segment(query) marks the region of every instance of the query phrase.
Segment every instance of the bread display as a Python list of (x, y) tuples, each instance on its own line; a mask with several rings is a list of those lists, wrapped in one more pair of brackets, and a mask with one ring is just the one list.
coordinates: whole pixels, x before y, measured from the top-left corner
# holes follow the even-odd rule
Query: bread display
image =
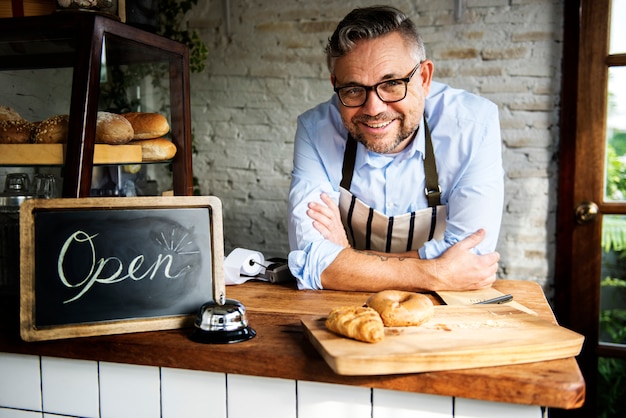
[(434, 315), (434, 307), (432, 301), (426, 296), (422, 294), (410, 292), (393, 290), (386, 290), (377, 293), (369, 297), (365, 304), (379, 313), (385, 326), (391, 327), (408, 326), (418, 326), (430, 320)]
[(170, 159), (175, 156), (177, 149), (175, 145), (170, 140), (163, 138), (155, 138), (157, 139), (135, 140), (130, 144), (137, 145), (141, 145), (142, 151), (142, 160), (146, 162), (158, 161)]
[(331, 331), (344, 336), (357, 340), (370, 343), (375, 343), (384, 340), (384, 325), (378, 313), (373, 309), (366, 307), (341, 307), (332, 310), (328, 316), (325, 322), (326, 327)]
[[(99, 111), (97, 113), (95, 143), (113, 145), (131, 144), (141, 146), (142, 161), (149, 162), (168, 160), (174, 157), (177, 151), (175, 144), (171, 140), (162, 137), (170, 132), (170, 127), (166, 117), (158, 113), (140, 112), (133, 112), (121, 114)], [(29, 143), (44, 144), (67, 144), (68, 136), (69, 114), (62, 114), (51, 116), (40, 122), (31, 122), (23, 119), (16, 110), (8, 106), (0, 106), (0, 144), (25, 144)]]
[(34, 124), (30, 122), (22, 120), (0, 120), (0, 144), (20, 144), (29, 142), (34, 128)]
[(33, 133), (32, 142), (37, 143), (63, 143), (67, 142), (68, 132), (69, 115), (56, 115), (51, 117), (50, 117), (39, 123), (37, 123)]
[(165, 117), (158, 113), (136, 112), (131, 112), (122, 114), (131, 124), (134, 132), (133, 140), (144, 139), (152, 139), (161, 137), (169, 133), (170, 129), (169, 123)]

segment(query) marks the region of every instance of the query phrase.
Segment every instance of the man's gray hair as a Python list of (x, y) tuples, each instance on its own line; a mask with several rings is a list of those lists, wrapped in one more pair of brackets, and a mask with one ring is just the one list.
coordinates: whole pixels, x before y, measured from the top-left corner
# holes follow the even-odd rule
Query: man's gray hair
[(336, 59), (348, 54), (355, 46), (358, 41), (374, 39), (393, 32), (398, 32), (408, 42), (412, 43), (415, 47), (412, 53), (416, 61), (420, 62), (426, 59), (423, 41), (411, 19), (398, 9), (388, 6), (372, 6), (374, 7), (359, 8), (352, 10), (339, 24), (329, 40), (325, 49), (328, 68), (332, 75)]

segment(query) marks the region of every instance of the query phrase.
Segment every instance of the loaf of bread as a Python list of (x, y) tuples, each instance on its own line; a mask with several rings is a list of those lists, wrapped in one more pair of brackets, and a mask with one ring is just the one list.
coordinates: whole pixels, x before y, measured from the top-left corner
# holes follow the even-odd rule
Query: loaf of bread
[(130, 112), (122, 114), (132, 125), (134, 133), (133, 139), (137, 140), (140, 139), (152, 139), (161, 137), (167, 134), (171, 130), (166, 117), (158, 113), (138, 112)]
[(0, 120), (0, 144), (21, 144), (30, 142), (32, 133), (34, 128), (34, 124), (30, 122), (22, 120)]
[(67, 143), (69, 115), (56, 115), (46, 119), (43, 121), (35, 124), (36, 126), (33, 132), (32, 139), (34, 143)]
[(166, 138), (157, 138), (153, 139), (139, 140), (132, 141), (131, 145), (141, 145), (142, 151), (142, 159), (144, 162), (161, 161), (170, 159), (174, 157), (177, 151), (176, 145)]
[(128, 143), (134, 137), (134, 132), (131, 124), (126, 118), (118, 114), (108, 112), (100, 111), (97, 113), (96, 132), (96, 143), (112, 144), (115, 145)]
[(0, 106), (0, 120), (23, 120), (23, 119), (19, 113), (14, 109), (10, 107), (6, 106)]
[(368, 307), (350, 306), (333, 309), (328, 316), (325, 322), (325, 326), (331, 331), (346, 337), (365, 342), (374, 343), (384, 340), (384, 326), (379, 314), (373, 309)]

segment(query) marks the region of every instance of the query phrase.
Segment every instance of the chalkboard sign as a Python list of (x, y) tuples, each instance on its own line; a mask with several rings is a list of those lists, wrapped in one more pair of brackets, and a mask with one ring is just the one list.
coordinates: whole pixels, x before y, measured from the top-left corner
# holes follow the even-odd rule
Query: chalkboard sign
[(190, 324), (201, 305), (210, 300), (219, 301), (225, 299), (223, 268), (224, 258), (221, 203), (216, 197), (197, 197), (82, 198), (72, 199), (28, 200), (20, 208), (21, 277), (20, 282), (20, 327), (22, 339), (32, 341), (179, 328)]

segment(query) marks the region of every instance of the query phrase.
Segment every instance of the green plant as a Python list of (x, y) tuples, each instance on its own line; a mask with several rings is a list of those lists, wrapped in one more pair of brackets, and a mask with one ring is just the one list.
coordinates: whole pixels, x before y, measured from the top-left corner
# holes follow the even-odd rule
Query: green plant
[(622, 216), (604, 216), (603, 219), (602, 242), (602, 247), (605, 252), (614, 251), (621, 252), (626, 250), (626, 217)]
[(163, 36), (180, 42), (188, 46), (189, 50), (189, 62), (191, 72), (200, 73), (205, 69), (208, 55), (208, 48), (195, 30), (190, 29), (188, 23), (185, 19), (187, 13), (197, 4), (198, 0), (159, 0), (159, 26), (158, 33)]
[(598, 412), (598, 418), (621, 418), (626, 416), (626, 403), (623, 401), (626, 397), (626, 362), (624, 359), (599, 357), (598, 362), (598, 383), (597, 394), (598, 404), (600, 408)]
[[(620, 306), (618, 301), (618, 306), (601, 309), (600, 314), (600, 328), (602, 335), (606, 335), (611, 343), (626, 344), (626, 306)], [(612, 292), (622, 292), (626, 291), (626, 280), (608, 277), (601, 281), (601, 287), (612, 289)]]
[[(622, 402), (626, 395), (626, 360), (618, 358), (598, 357), (598, 374), (597, 397), (599, 409), (597, 418), (614, 418), (626, 416), (626, 403)], [(626, 309), (616, 308), (600, 309), (600, 326), (601, 334), (607, 336), (611, 343), (626, 344)], [(607, 277), (601, 281), (601, 287), (610, 288), (612, 292), (626, 291), (626, 280), (618, 278)]]
[(618, 155), (626, 155), (626, 132), (624, 131), (617, 130), (613, 134), (609, 140), (609, 144), (613, 147)]

